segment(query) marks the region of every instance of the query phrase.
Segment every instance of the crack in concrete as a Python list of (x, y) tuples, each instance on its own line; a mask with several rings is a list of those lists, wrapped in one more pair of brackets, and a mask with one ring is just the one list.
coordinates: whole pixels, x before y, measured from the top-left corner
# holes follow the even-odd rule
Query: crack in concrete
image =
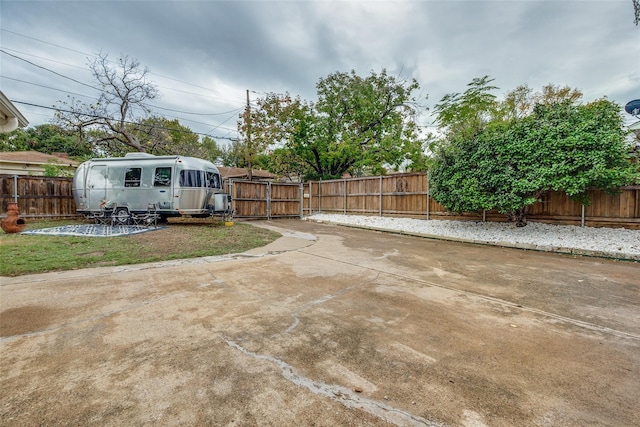
[(348, 388), (313, 380), (298, 373), (293, 366), (275, 357), (250, 351), (228, 338), (223, 338), (224, 342), (229, 346), (257, 360), (267, 361), (277, 366), (280, 370), (283, 377), (294, 384), (305, 388), (314, 394), (328, 398), (339, 403), (348, 408), (361, 410), (392, 424), (399, 426), (446, 427), (443, 424), (428, 420), (379, 401), (367, 398)]

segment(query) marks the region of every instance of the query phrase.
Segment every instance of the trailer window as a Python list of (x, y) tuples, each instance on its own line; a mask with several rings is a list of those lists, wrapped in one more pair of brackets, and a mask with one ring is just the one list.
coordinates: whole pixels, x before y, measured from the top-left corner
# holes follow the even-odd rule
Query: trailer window
[(125, 182), (124, 180), (125, 187), (140, 187), (141, 179), (141, 174), (142, 168), (126, 168), (125, 171)]
[(211, 188), (221, 188), (221, 184), (220, 175), (212, 172), (207, 172), (207, 186)]
[(203, 171), (195, 170), (180, 170), (180, 186), (185, 187), (205, 187), (204, 176)]
[(154, 187), (167, 187), (171, 185), (171, 167), (160, 167), (155, 169), (154, 180)]

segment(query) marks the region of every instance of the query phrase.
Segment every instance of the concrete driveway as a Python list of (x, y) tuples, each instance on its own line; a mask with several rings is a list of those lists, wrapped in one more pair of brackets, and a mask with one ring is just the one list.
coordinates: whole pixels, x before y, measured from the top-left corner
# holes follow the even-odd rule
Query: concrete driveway
[(440, 241), (292, 220), (254, 223), (279, 230), (285, 236), (266, 247), (237, 256), (1, 278), (0, 296), (1, 426), (50, 425), (377, 426), (638, 426), (640, 417), (640, 264)]

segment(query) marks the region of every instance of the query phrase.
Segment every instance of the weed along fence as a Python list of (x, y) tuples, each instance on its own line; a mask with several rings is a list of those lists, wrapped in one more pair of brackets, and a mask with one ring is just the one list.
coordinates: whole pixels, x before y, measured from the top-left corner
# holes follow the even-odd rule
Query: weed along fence
[(81, 217), (76, 212), (76, 208), (72, 192), (72, 178), (19, 175), (0, 175), (0, 204), (2, 215), (4, 215), (8, 203), (17, 201), (20, 216), (26, 218), (36, 218), (59, 219)]
[[(307, 182), (304, 187), (304, 214), (310, 214), (318, 212), (329, 213), (412, 217), (430, 219), (456, 219), (504, 221), (506, 216), (490, 211), (480, 213), (454, 214), (449, 212), (429, 195), (429, 181), (427, 173), (415, 173), (381, 176)], [(569, 198), (565, 193), (551, 192), (544, 195), (541, 201), (530, 207), (528, 219), (534, 221), (569, 225), (623, 227), (633, 229), (640, 229), (640, 186), (621, 187), (619, 194), (611, 195), (599, 190), (590, 190), (591, 204), (587, 206)]]
[[(303, 184), (232, 180), (226, 184), (227, 190), (232, 197), (232, 208), (236, 218), (257, 219), (298, 218), (318, 212), (348, 214), (409, 217), (429, 219), (456, 219), (504, 221), (506, 217), (495, 212), (487, 212), (464, 214), (451, 214), (432, 198), (429, 191), (429, 178), (427, 173), (413, 173), (307, 182)], [(640, 229), (640, 186), (621, 187), (619, 194), (612, 195), (596, 190), (590, 191), (591, 204), (585, 207), (562, 193), (550, 192), (544, 195), (540, 201), (529, 208), (528, 220), (559, 224)], [(5, 215), (7, 204), (17, 199), (20, 215), (26, 218), (69, 218), (78, 217), (72, 193), (72, 179), (35, 176), (11, 175), (0, 175), (0, 217)]]

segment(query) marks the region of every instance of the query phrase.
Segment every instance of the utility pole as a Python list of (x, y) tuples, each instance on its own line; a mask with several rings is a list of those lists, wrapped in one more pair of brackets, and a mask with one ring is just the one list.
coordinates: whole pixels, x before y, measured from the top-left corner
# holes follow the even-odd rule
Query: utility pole
[(251, 117), (250, 104), (249, 91), (247, 88), (246, 93), (246, 108), (245, 115), (246, 137), (246, 146), (248, 170), (248, 178), (251, 182), (252, 178), (252, 168), (253, 148), (251, 144)]

